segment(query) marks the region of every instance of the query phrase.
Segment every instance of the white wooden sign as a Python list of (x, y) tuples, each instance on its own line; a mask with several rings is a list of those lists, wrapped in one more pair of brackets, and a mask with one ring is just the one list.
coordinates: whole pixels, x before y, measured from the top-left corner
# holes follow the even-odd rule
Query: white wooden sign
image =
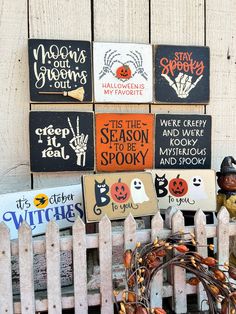
[(47, 223), (52, 220), (56, 221), (60, 229), (71, 226), (78, 215), (84, 220), (84, 210), (81, 184), (78, 185), (67, 186), (61, 187), (51, 188), (6, 194), (0, 195), (0, 222), (4, 222), (10, 230), (11, 239), (14, 239), (18, 237), (18, 230), (22, 222), (25, 221), (29, 224), (32, 230), (32, 234), (35, 235), (41, 234), (45, 232)]
[(152, 64), (152, 46), (145, 44), (115, 43), (93, 43), (94, 73), (94, 82), (95, 102), (123, 102), (134, 103), (151, 102), (153, 93)]
[(173, 169), (175, 170), (159, 169), (154, 170), (150, 170), (152, 174), (158, 200), (158, 207), (161, 209), (166, 209), (171, 206), (181, 210), (196, 210), (201, 209), (204, 211), (216, 211), (216, 176), (214, 170), (199, 170), (197, 169), (191, 170)]

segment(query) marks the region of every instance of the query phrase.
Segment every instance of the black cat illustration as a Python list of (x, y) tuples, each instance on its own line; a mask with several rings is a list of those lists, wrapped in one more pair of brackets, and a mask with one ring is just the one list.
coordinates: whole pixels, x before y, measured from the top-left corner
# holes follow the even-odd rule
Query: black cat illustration
[(95, 186), (94, 184), (95, 191), (95, 195), (96, 203), (94, 206), (93, 210), (96, 215), (100, 215), (102, 211), (101, 210), (99, 207), (101, 207), (105, 206), (110, 202), (110, 198), (107, 194), (109, 191), (109, 186), (106, 184), (105, 179), (100, 183), (95, 180)]
[(167, 184), (168, 186), (168, 181), (165, 177), (165, 173), (164, 175), (160, 177), (156, 174), (155, 181), (155, 186), (157, 197), (163, 197), (167, 195), (168, 194), (168, 190), (166, 188)]

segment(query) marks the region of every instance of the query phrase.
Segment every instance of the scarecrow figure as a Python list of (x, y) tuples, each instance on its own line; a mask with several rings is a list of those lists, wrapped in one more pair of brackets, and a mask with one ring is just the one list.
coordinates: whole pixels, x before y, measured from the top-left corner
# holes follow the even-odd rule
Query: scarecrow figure
[(232, 156), (229, 156), (224, 158), (221, 164), (221, 168), (220, 172), (217, 172), (217, 182), (220, 188), (219, 192), (218, 190), (217, 200), (218, 210), (221, 206), (225, 206), (228, 210), (231, 218), (236, 218), (236, 169), (234, 165), (236, 165), (236, 161), (235, 160)]
[[(217, 199), (217, 204), (218, 210), (223, 206), (225, 206), (229, 212), (231, 219), (236, 220), (236, 169), (234, 165), (236, 165), (236, 160), (232, 156), (228, 156), (223, 159), (220, 172), (217, 172), (217, 182), (220, 188), (218, 192)], [(230, 242), (230, 260), (229, 260), (231, 265), (236, 266), (236, 241), (235, 237), (231, 237)]]

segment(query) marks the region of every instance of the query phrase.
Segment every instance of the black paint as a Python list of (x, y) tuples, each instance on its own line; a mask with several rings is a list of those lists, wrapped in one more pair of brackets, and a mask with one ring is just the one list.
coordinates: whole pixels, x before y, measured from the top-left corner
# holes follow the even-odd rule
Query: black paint
[(166, 187), (168, 186), (168, 181), (165, 176), (165, 173), (163, 176), (159, 177), (157, 173), (155, 175), (155, 188), (157, 196), (158, 197), (165, 197), (168, 193), (168, 191)]
[[(77, 171), (94, 170), (94, 147), (93, 124), (93, 113), (89, 112), (37, 112), (32, 111), (30, 114), (30, 149), (31, 171), (35, 172), (58, 171)], [(80, 166), (78, 163), (76, 152), (74, 151), (75, 147), (80, 148), (76, 145), (83, 135), (88, 135), (87, 148), (84, 152), (84, 157), (81, 158)], [(77, 137), (76, 140), (71, 142), (72, 139), (77, 136), (78, 131), (80, 138)], [(77, 121), (79, 122), (77, 131)], [(70, 127), (69, 120), (72, 125)]]
[[(30, 97), (31, 101), (54, 102), (64, 102), (62, 103), (81, 102), (79, 100), (61, 95), (53, 95), (39, 94), (39, 92), (61, 92), (74, 90), (80, 87), (83, 87), (85, 92), (83, 102), (87, 102), (92, 101), (92, 88), (91, 65), (91, 44), (87, 41), (56, 40), (36, 39), (29, 39), (29, 63), (30, 85)], [(50, 73), (46, 75), (44, 80), (43, 73)], [(45, 50), (44, 58), (42, 53), (43, 49)], [(38, 58), (36, 55), (36, 51), (38, 51)], [(60, 77), (56, 78), (59, 72)], [(48, 54), (51, 50), (52, 54)], [(55, 77), (51, 77), (54, 73)]]
[(155, 145), (155, 168), (164, 169), (211, 169), (211, 116), (207, 115), (191, 115), (157, 114), (156, 116)]
[[(209, 100), (209, 47), (189, 46), (181, 46), (159, 45), (156, 50), (155, 63), (155, 89), (156, 99), (158, 102), (175, 103), (207, 103)], [(202, 75), (204, 76), (199, 81), (194, 88), (189, 91), (189, 95), (185, 98), (178, 97), (177, 93), (165, 78), (160, 74), (163, 74), (164, 68), (161, 62), (165, 65), (169, 64), (171, 59), (174, 65), (176, 61), (176, 69), (171, 72), (171, 71), (167, 74), (177, 88), (175, 80), (178, 76), (180, 72), (192, 78), (191, 83), (195, 83), (198, 78)], [(197, 66), (197, 62), (199, 63), (199, 67), (191, 72), (191, 68), (187, 66), (193, 64), (193, 68)], [(182, 52), (192, 54), (188, 59), (188, 54), (181, 55)], [(201, 74), (201, 65), (205, 66)], [(188, 94), (182, 91), (181, 95)], [(181, 86), (185, 86), (188, 89), (186, 84)], [(180, 68), (183, 64), (184, 68)], [(170, 68), (166, 69), (166, 73)]]

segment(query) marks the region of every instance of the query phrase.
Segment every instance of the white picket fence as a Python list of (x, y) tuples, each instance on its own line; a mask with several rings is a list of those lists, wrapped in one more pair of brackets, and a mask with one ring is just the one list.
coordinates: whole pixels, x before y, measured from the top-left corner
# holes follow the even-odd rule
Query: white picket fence
[[(124, 232), (112, 232), (110, 220), (106, 216), (99, 222), (99, 234), (86, 234), (84, 222), (78, 218), (72, 227), (72, 236), (60, 237), (58, 226), (55, 222), (50, 222), (47, 227), (45, 239), (32, 239), (30, 227), (25, 223), (21, 224), (18, 241), (10, 241), (9, 231), (4, 223), (0, 223), (0, 313), (39, 313), (46, 311), (51, 314), (61, 314), (63, 309), (74, 308), (75, 314), (83, 314), (88, 313), (88, 306), (100, 305), (102, 314), (113, 314), (113, 301), (112, 294), (113, 290), (112, 277), (112, 247), (123, 244), (125, 249), (134, 247), (137, 241), (147, 242), (156, 237), (166, 238), (173, 232), (183, 230), (195, 233), (198, 243), (206, 246), (207, 238), (217, 237), (217, 253), (219, 262), (223, 263), (229, 259), (229, 237), (236, 235), (236, 222), (229, 222), (229, 213), (223, 206), (218, 214), (216, 224), (206, 225), (206, 217), (201, 210), (195, 213), (194, 226), (185, 227), (183, 214), (171, 208), (168, 211), (164, 222), (159, 212), (152, 218), (151, 229), (136, 230), (136, 222), (132, 215), (128, 216), (124, 224)], [(183, 269), (175, 267), (172, 276), (173, 284), (163, 284), (163, 275), (160, 271), (152, 285), (151, 300), (152, 305), (162, 306), (162, 298), (172, 296), (173, 308), (176, 313), (187, 313), (187, 295), (197, 293), (199, 309), (205, 296), (202, 286), (196, 288), (186, 284), (186, 275)], [(86, 250), (92, 248), (99, 248), (100, 276), (100, 293), (92, 294), (87, 293), (87, 273)], [(46, 254), (47, 266), (47, 297), (39, 299), (35, 298), (34, 283), (33, 254)], [(73, 295), (63, 295), (60, 280), (60, 250), (69, 250), (73, 252), (73, 271), (74, 291)], [(11, 265), (11, 256), (19, 256), (20, 290), (20, 300), (13, 300)], [(207, 247), (199, 247), (199, 253), (206, 257)]]

